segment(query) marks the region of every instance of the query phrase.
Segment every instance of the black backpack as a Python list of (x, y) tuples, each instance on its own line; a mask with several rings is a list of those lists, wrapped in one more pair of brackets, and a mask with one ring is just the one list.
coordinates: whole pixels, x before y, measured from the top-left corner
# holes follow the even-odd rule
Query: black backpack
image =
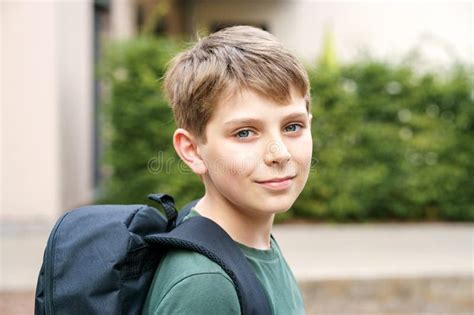
[(64, 214), (56, 223), (49, 237), (45, 251), (36, 289), (35, 306), (35, 315), (127, 314), (140, 314), (156, 269), (159, 262), (168, 249), (175, 248), (191, 250), (206, 256), (221, 266), (233, 281), (238, 297), (242, 314), (272, 314), (263, 288), (242, 252), (226, 232), (210, 219), (200, 216), (190, 218), (183, 222), (183, 219), (198, 200), (191, 202), (178, 213), (175, 208), (173, 198), (165, 194), (151, 194), (148, 198), (158, 202), (164, 210), (166, 217), (156, 209), (147, 205), (94, 205), (81, 207)]

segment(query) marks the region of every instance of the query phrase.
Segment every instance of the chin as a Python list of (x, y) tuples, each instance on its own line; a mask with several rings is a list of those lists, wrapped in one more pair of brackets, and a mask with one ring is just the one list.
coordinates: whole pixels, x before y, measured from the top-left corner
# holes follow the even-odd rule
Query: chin
[(291, 207), (287, 208), (281, 209), (276, 209), (273, 211), (271, 212), (276, 215), (277, 214), (283, 213), (289, 211)]
[(294, 198), (290, 198), (286, 197), (287, 198), (276, 198), (272, 200), (265, 202), (265, 207), (263, 210), (264, 212), (269, 213), (277, 214), (286, 212), (287, 211), (291, 208), (295, 200)]

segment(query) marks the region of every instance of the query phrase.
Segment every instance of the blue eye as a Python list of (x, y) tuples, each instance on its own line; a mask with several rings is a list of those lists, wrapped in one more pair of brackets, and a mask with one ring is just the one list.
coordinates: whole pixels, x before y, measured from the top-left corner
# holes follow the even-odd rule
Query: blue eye
[(285, 131), (291, 132), (295, 132), (300, 130), (303, 127), (299, 124), (293, 123), (295, 124), (291, 124), (285, 127)]
[(246, 130), (242, 130), (236, 133), (235, 136), (238, 138), (245, 138), (249, 137), (251, 132), (253, 131), (247, 129)]

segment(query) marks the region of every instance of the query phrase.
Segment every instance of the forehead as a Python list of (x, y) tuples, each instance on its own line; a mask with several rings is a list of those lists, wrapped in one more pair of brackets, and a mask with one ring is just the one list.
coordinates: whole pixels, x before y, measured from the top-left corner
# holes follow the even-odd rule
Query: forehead
[(285, 104), (280, 104), (273, 100), (251, 89), (244, 88), (240, 90), (227, 93), (218, 103), (215, 108), (211, 119), (208, 123), (216, 123), (220, 125), (224, 125), (231, 120), (240, 119), (255, 119), (263, 121), (267, 121), (280, 120), (288, 115), (307, 113), (306, 103), (304, 98), (293, 87), (291, 90), (291, 98), (289, 102)]

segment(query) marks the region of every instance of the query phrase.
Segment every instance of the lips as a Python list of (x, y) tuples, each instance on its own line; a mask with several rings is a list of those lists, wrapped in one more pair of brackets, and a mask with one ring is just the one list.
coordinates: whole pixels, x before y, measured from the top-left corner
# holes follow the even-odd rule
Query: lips
[(261, 184), (270, 183), (278, 183), (286, 181), (290, 179), (292, 179), (296, 176), (285, 176), (287, 177), (275, 178), (271, 179), (262, 181), (256, 181), (256, 182)]

